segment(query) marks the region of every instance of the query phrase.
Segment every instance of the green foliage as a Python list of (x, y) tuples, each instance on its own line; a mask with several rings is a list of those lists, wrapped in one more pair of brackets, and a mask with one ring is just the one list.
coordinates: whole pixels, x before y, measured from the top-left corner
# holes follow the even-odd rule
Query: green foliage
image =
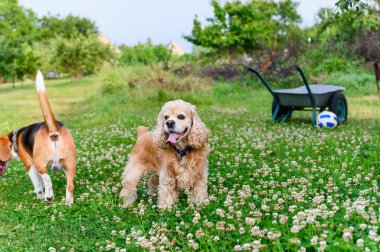
[(18, 62), (20, 58), (22, 55), (22, 50), (19, 46), (20, 42), (18, 39), (10, 39), (6, 40), (1, 40), (0, 43), (0, 75), (5, 78), (12, 78), (14, 82), (16, 77), (16, 73)]
[(349, 94), (358, 96), (359, 95), (368, 95), (375, 94), (376, 89), (375, 84), (374, 75), (372, 71), (367, 71), (361, 67), (359, 67), (356, 65), (351, 63), (346, 65), (346, 67), (340, 71), (334, 71), (326, 78), (325, 82), (332, 85), (336, 85), (346, 87), (347, 91), (345, 91)]
[(126, 67), (122, 67), (104, 70), (102, 74), (104, 81), (102, 89), (103, 93), (108, 94), (116, 93), (120, 91), (123, 92), (130, 87), (137, 87), (146, 90), (163, 90), (198, 93), (209, 90), (212, 86), (213, 82), (211, 78), (204, 78), (190, 74), (180, 77), (171, 71), (166, 71), (152, 66), (153, 70), (142, 65), (136, 65), (138, 66)]
[(38, 26), (37, 39), (40, 40), (45, 41), (53, 38), (60, 37), (66, 38), (70, 39), (77, 34), (81, 34), (85, 37), (93, 36), (99, 33), (98, 29), (95, 24), (95, 23), (86, 18), (83, 18), (71, 15), (69, 15), (64, 18), (60, 18), (59, 16), (45, 16), (38, 20)]
[(0, 0), (0, 31), (1, 35), (0, 42), (0, 77), (15, 80), (17, 79), (22, 80), (25, 75), (34, 75), (38, 66), (47, 71), (58, 70), (68, 71), (75, 82), (83, 73), (92, 73), (99, 68), (104, 60), (111, 60), (113, 53), (111, 49), (97, 41), (98, 30), (94, 23), (86, 18), (82, 18), (71, 15), (64, 18), (52, 16), (43, 17), (38, 20), (32, 10), (26, 9), (20, 6), (17, 0)]
[(147, 43), (143, 44), (139, 44), (133, 47), (123, 46), (121, 50), (122, 50), (119, 60), (120, 64), (125, 66), (130, 65), (142, 64), (147, 65), (159, 62), (164, 62), (169, 56), (169, 49), (162, 45), (154, 45), (148, 41)]
[(115, 68), (117, 69), (108, 69), (104, 75), (103, 79), (102, 92), (102, 93), (110, 95), (121, 91), (125, 89), (126, 87), (126, 80), (122, 74), (120, 73), (119, 69)]
[(22, 50), (23, 51), (22, 55), (18, 58), (17, 62), (16, 75), (19, 80), (22, 80), (25, 75), (28, 76), (32, 76), (34, 77), (37, 70), (39, 66), (38, 61), (38, 57), (31, 46), (27, 45), (24, 44)]
[(111, 62), (114, 56), (111, 48), (98, 40), (96, 36), (92, 36), (86, 37), (80, 34), (75, 34), (70, 39), (59, 37), (52, 42), (55, 48), (54, 55), (54, 59), (59, 69), (70, 74), (72, 81), (76, 82), (85, 74), (91, 74), (98, 70), (104, 62)]
[(315, 27), (319, 30), (319, 34), (322, 34), (322, 42), (329, 42), (328, 46), (331, 46), (338, 50), (346, 50), (352, 59), (353, 58), (359, 56), (371, 61), (376, 60), (380, 57), (380, 5), (380, 1), (376, 0), (364, 2), (365, 1), (338, 1), (336, 5), (338, 10), (334, 13), (332, 9), (321, 9), (318, 14), (319, 20)]
[(0, 3), (0, 35), (1, 33), (0, 42), (0, 76), (4, 78), (10, 78), (13, 82), (17, 79), (22, 79), (24, 75), (28, 74), (35, 70), (35, 67), (30, 68), (30, 67), (35, 59), (33, 52), (30, 48), (31, 43), (32, 43), (35, 31), (35, 16), (33, 12), (18, 5), (18, 1), (13, 0), (9, 1), (2, 0)]
[(346, 60), (341, 58), (331, 56), (331, 57), (326, 58), (319, 64), (315, 70), (317, 72), (321, 72), (328, 73), (344, 71), (346, 68), (346, 64), (347, 66)]
[(33, 51), (37, 58), (36, 63), (41, 71), (46, 72), (52, 72), (50, 71), (57, 72), (58, 68), (58, 67), (55, 56), (55, 45), (53, 42), (53, 38), (52, 40), (41, 43), (42, 42), (37, 42), (33, 44)]
[[(366, 9), (369, 7), (368, 3), (364, 1), (360, 0), (338, 0), (335, 4), (339, 11), (337, 13), (339, 18), (339, 14), (347, 12), (355, 12), (356, 14), (360, 14)], [(376, 2), (376, 1), (377, 0), (373, 1)]]
[(207, 19), (209, 24), (203, 27), (199, 19), (195, 18), (193, 24), (192, 34), (188, 36), (183, 37), (195, 45), (213, 49), (220, 54), (226, 54), (234, 56), (241, 54), (244, 52), (250, 52), (259, 50), (276, 48), (281, 40), (289, 35), (291, 26), (302, 21), (299, 15), (296, 11), (297, 4), (290, 0), (286, 0), (278, 2), (272, 0), (258, 1), (251, 0), (243, 2), (241, 1), (235, 1), (227, 2), (222, 6), (217, 0), (211, 2), (214, 9), (214, 17)]
[(0, 24), (1, 40), (14, 39), (18, 39), (22, 40), (26, 43), (31, 43), (34, 37), (36, 28), (36, 17), (32, 10), (23, 8), (19, 5), (17, 0), (0, 0)]

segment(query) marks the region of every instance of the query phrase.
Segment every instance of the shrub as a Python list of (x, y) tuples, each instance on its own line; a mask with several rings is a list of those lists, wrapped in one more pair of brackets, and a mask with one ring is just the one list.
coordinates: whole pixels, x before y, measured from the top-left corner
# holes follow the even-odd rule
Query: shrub
[(247, 74), (247, 73), (241, 66), (233, 64), (220, 64), (222, 65), (212, 66), (206, 66), (201, 69), (201, 76), (206, 76), (211, 78), (216, 81), (221, 80), (229, 80), (233, 79), (237, 77), (241, 77), (243, 75)]
[(107, 94), (113, 94), (122, 90), (126, 87), (125, 82), (125, 81), (120, 73), (121, 72), (116, 69), (111, 69), (107, 71), (103, 79), (102, 92), (102, 93)]
[(332, 57), (326, 59), (322, 61), (322, 63), (316, 68), (316, 72), (325, 72), (329, 73), (343, 71), (346, 69), (347, 65), (346, 60), (341, 58), (335, 57), (332, 56)]
[(199, 77), (192, 74), (188, 74), (179, 76), (171, 71), (165, 71), (160, 68), (150, 67), (139, 65), (141, 66), (126, 67), (112, 68), (105, 70), (102, 77), (103, 81), (102, 92), (106, 94), (112, 94), (116, 92), (121, 91), (130, 87), (135, 87), (141, 89), (142, 91), (152, 89), (157, 90), (180, 91), (180, 92), (185, 91), (196, 93), (196, 92), (208, 90), (212, 86), (213, 82), (212, 78)]
[(104, 62), (112, 62), (114, 55), (111, 47), (100, 42), (96, 36), (85, 37), (80, 34), (74, 34), (72, 38), (68, 39), (60, 37), (57, 38), (52, 41), (54, 53), (54, 61), (60, 70), (64, 72), (69, 73), (73, 83), (76, 82), (81, 78), (83, 74), (92, 74), (99, 70)]
[(335, 72), (330, 75), (326, 78), (325, 83), (332, 85), (337, 85), (346, 87), (348, 93), (358, 95), (362, 95), (375, 94), (376, 90), (374, 73), (368, 72), (363, 68), (355, 66), (356, 65), (349, 64), (345, 71), (339, 72)]
[(169, 55), (169, 49), (162, 45), (153, 45), (149, 42), (145, 44), (141, 44), (131, 47), (124, 46), (122, 49), (121, 55), (119, 60), (120, 64), (125, 66), (130, 65), (142, 64), (147, 65), (159, 62), (165, 61)]

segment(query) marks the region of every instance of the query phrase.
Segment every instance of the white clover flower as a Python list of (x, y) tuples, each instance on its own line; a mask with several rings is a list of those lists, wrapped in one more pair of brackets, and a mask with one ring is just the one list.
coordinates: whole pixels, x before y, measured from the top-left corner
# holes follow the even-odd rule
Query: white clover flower
[(320, 241), (319, 244), (320, 245), (318, 249), (318, 251), (324, 251), (326, 249), (327, 243), (326, 241)]
[(315, 246), (317, 244), (318, 240), (318, 236), (313, 236), (311, 240), (311, 245)]
[(297, 238), (291, 238), (290, 240), (289, 238), (289, 243), (292, 244), (299, 244), (302, 242)]
[(285, 224), (287, 222), (288, 218), (289, 217), (285, 215), (281, 215), (279, 223), (280, 221), (281, 224)]
[(241, 251), (242, 250), (240, 245), (235, 245), (234, 248), (235, 251)]
[(257, 221), (253, 218), (247, 217), (245, 218), (246, 224), (247, 224), (251, 226), (255, 224), (256, 222)]
[(298, 233), (300, 230), (301, 229), (300, 226), (294, 225), (293, 227), (292, 225), (291, 232), (292, 233)]
[(254, 226), (251, 230), (251, 234), (254, 236), (260, 235), (261, 234), (260, 229), (260, 227), (256, 226)]
[(367, 226), (366, 224), (361, 224), (359, 225), (360, 229), (365, 230)]
[(188, 246), (193, 249), (196, 250), (199, 248), (198, 242), (197, 244), (194, 240), (190, 239), (188, 242)]
[(356, 242), (356, 245), (360, 248), (364, 247), (364, 240), (360, 238), (360, 240), (359, 238)]
[(244, 244), (243, 244), (241, 248), (243, 249), (241, 250), (249, 250), (251, 248), (251, 244), (247, 243), (246, 243)]
[(352, 235), (351, 232), (347, 231), (346, 230), (343, 234), (342, 239), (343, 237), (344, 241), (348, 242), (349, 241), (352, 239)]

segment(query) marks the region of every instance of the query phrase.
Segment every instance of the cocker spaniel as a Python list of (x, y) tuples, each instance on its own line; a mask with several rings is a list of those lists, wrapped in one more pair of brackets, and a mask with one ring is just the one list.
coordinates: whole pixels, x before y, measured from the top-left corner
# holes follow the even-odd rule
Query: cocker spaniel
[(201, 120), (196, 111), (193, 105), (182, 100), (174, 100), (166, 103), (161, 110), (157, 118), (157, 125), (153, 132), (149, 132), (145, 127), (141, 126), (137, 128), (137, 141), (122, 176), (122, 189), (120, 196), (123, 201), (123, 206), (125, 207), (133, 203), (137, 197), (137, 186), (142, 177), (148, 172), (153, 173), (148, 181), (148, 195), (154, 195), (158, 192), (158, 207), (165, 209), (171, 207), (178, 197), (178, 193), (179, 189), (184, 189), (190, 196), (192, 202), (197, 203), (204, 201), (208, 196), (207, 190), (208, 162), (207, 157), (209, 150), (209, 139), (210, 131)]

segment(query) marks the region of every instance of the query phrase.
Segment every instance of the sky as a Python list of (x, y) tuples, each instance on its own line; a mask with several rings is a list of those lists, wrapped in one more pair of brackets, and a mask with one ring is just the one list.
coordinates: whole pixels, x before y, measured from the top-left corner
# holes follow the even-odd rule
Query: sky
[[(131, 46), (140, 42), (144, 42), (149, 38), (155, 43), (160, 43), (167, 44), (171, 41), (174, 41), (184, 48), (187, 52), (191, 52), (193, 45), (182, 38), (183, 35), (189, 35), (192, 29), (193, 19), (197, 15), (204, 25), (206, 17), (212, 17), (213, 11), (209, 0), (106, 0), (18, 0), (22, 6), (32, 9), (40, 17), (49, 14), (64, 17), (70, 14), (82, 17), (86, 17), (95, 22), (101, 32), (112, 42), (117, 45), (125, 44)], [(338, 0), (299, 0), (298, 12), (300, 13), (303, 19), (302, 26), (309, 26), (313, 24), (316, 12), (322, 7), (334, 7), (334, 3)]]

